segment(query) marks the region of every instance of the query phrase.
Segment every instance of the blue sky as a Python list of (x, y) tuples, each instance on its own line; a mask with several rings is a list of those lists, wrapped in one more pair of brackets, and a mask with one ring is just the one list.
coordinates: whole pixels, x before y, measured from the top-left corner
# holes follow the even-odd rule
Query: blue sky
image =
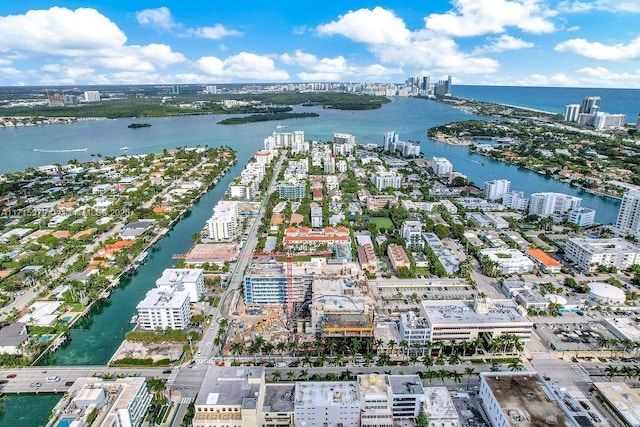
[(413, 0), (369, 2), (349, 0), (308, 3), (286, 0), (227, 1), (213, 0), (118, 1), (95, 0), (91, 2), (30, 0), (0, 2), (0, 85), (55, 85), (169, 83), (211, 83), (330, 81), (369, 82), (403, 82), (408, 76), (429, 75), (434, 81), (452, 74), (454, 84), (600, 87), (639, 88), (640, 78), (640, 0)]

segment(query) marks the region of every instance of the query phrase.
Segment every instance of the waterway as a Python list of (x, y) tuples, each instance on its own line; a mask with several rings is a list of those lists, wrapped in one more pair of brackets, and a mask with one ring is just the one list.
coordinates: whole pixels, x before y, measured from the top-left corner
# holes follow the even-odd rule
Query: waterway
[[(186, 252), (192, 244), (190, 236), (199, 231), (229, 184), (256, 151), (262, 148), (264, 138), (276, 130), (277, 123), (263, 122), (232, 126), (216, 125), (221, 116), (186, 116), (186, 117), (145, 119), (153, 127), (133, 130), (126, 127), (131, 120), (114, 120), (10, 129), (0, 129), (0, 173), (56, 162), (64, 163), (73, 158), (88, 160), (100, 156), (124, 154), (119, 148), (127, 145), (129, 154), (153, 153), (179, 146), (230, 146), (238, 152), (238, 161), (221, 181), (195, 204), (188, 215), (158, 243), (136, 275), (113, 291), (108, 300), (95, 306), (88, 317), (71, 330), (71, 340), (46, 360), (45, 364), (68, 365), (90, 365), (106, 363), (131, 327), (129, 320), (135, 313), (135, 307), (165, 268), (173, 265), (172, 255)], [(384, 132), (397, 131), (402, 139), (420, 141), (425, 158), (440, 156), (451, 160), (455, 170), (464, 173), (480, 186), (485, 180), (504, 178), (511, 180), (512, 188), (529, 194), (542, 191), (554, 191), (577, 195), (583, 198), (583, 205), (597, 210), (596, 220), (606, 223), (615, 222), (619, 201), (591, 195), (530, 171), (468, 152), (467, 148), (442, 144), (429, 140), (426, 135), (427, 129), (433, 126), (475, 117), (443, 104), (425, 100), (400, 98), (378, 110), (364, 111), (344, 111), (319, 108), (296, 108), (301, 111), (316, 111), (321, 117), (283, 121), (280, 131), (304, 130), (306, 139), (321, 141), (331, 141), (335, 132), (354, 133), (358, 142), (382, 144)], [(17, 418), (37, 405), (54, 406), (40, 396), (34, 396), (20, 408), (11, 411), (5, 404), (5, 415), (0, 417), (0, 425), (35, 425), (39, 423), (21, 423)], [(33, 152), (33, 148), (53, 150), (86, 148), (88, 152), (60, 153)]]

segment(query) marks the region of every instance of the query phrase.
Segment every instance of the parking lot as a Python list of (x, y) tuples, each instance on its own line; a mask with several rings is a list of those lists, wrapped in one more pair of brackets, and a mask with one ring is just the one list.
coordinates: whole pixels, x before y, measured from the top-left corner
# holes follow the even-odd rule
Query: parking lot
[(603, 337), (610, 339), (614, 338), (612, 334), (601, 324), (592, 320), (591, 322), (573, 323), (535, 323), (536, 332), (545, 346), (553, 350), (560, 351), (585, 351), (598, 350), (601, 348), (598, 344), (598, 338)]

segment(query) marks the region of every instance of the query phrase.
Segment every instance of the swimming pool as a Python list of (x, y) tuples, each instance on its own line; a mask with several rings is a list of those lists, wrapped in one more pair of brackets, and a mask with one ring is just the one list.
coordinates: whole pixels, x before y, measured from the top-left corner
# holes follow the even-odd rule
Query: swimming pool
[(45, 334), (41, 336), (40, 339), (41, 342), (45, 342), (50, 340), (56, 335), (50, 334)]
[(72, 421), (73, 423), (74, 419), (75, 418), (62, 418), (58, 423), (56, 426), (57, 427), (69, 427)]

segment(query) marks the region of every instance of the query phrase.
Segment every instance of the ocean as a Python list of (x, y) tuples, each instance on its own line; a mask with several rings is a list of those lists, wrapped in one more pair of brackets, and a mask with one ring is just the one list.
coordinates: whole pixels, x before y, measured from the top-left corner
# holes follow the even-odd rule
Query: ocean
[(563, 114), (566, 104), (580, 104), (585, 96), (601, 96), (601, 111), (612, 113), (622, 113), (626, 115), (626, 122), (636, 124), (640, 111), (640, 89), (583, 88), (543, 87), (495, 86), (453, 85), (452, 94), (458, 97), (509, 105), (515, 105), (555, 113)]

